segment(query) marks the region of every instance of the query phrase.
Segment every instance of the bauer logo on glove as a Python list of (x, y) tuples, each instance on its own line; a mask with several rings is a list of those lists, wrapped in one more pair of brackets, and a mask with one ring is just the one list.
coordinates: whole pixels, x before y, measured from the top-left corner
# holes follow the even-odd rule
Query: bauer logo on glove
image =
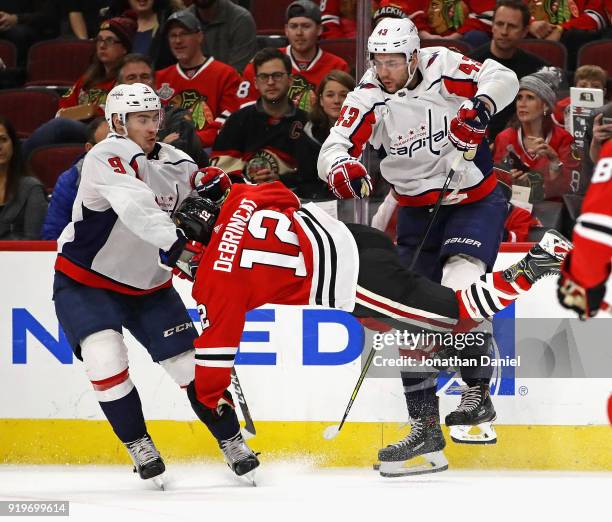
[(351, 158), (343, 158), (333, 165), (328, 175), (328, 187), (337, 198), (342, 199), (361, 199), (369, 196), (372, 191), (372, 181), (365, 167), (358, 160)]

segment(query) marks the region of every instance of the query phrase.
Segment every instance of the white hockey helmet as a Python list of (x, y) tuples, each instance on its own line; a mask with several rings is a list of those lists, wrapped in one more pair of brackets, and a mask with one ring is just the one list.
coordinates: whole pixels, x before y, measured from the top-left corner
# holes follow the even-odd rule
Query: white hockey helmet
[(396, 18), (384, 18), (377, 25), (368, 39), (367, 47), (370, 54), (379, 53), (404, 53), (408, 62), (414, 51), (420, 50), (420, 41), (417, 28), (411, 20), (407, 18), (400, 19)]
[(162, 115), (160, 99), (152, 88), (142, 83), (135, 83), (130, 85), (126, 84), (121, 84), (114, 87), (108, 94), (105, 104), (105, 117), (112, 132), (116, 132), (113, 125), (112, 116), (117, 114), (122, 125), (126, 128), (127, 114), (131, 113), (156, 110), (160, 112), (160, 125)]

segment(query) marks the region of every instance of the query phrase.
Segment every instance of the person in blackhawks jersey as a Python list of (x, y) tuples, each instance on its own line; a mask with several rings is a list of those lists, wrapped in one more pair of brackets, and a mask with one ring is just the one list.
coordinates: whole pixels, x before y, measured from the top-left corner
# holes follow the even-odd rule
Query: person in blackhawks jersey
[[(397, 240), (400, 258), (406, 267), (414, 264), (415, 271), (454, 289), (460, 288), (491, 270), (496, 259), (507, 213), (507, 200), (493, 173), (493, 161), (485, 135), (491, 116), (513, 101), (519, 88), (515, 73), (490, 58), (482, 64), (443, 47), (421, 49), (417, 29), (410, 19), (383, 18), (375, 28), (368, 41), (371, 64), (355, 90), (348, 94), (338, 120), (322, 147), (318, 162), (319, 175), (338, 198), (363, 198), (370, 194), (367, 171), (359, 159), (368, 140), (376, 150), (382, 147), (387, 154), (380, 164), (382, 177), (393, 186), (375, 219), (378, 228), (385, 230), (388, 217), (397, 206)], [(492, 348), (492, 335), (481, 352), (465, 354), (473, 364), (463, 364), (461, 374), (465, 384), (460, 405), (445, 418), (454, 442), (495, 443), (496, 436), (491, 424), (496, 416), (490, 397), (489, 382), (494, 368), (477, 364)], [(413, 418), (423, 402), (430, 404), (429, 409), (437, 411), (436, 373), (401, 371), (409, 415)], [(416, 262), (412, 259), (432, 219), (432, 208), (439, 199), (442, 204)], [(345, 179), (363, 182), (359, 191), (344, 187)], [(445, 196), (442, 190), (452, 166), (457, 168)], [(481, 433), (477, 436), (469, 432), (472, 426), (480, 426)], [(474, 156), (472, 162), (462, 158), (465, 152)]]
[[(321, 80), (333, 69), (349, 72), (349, 67), (345, 60), (333, 54), (319, 48), (318, 41), (322, 31), (320, 8), (309, 0), (297, 0), (289, 5), (286, 12), (286, 19), (285, 32), (290, 44), (285, 48), (279, 49), (291, 59), (293, 82), (288, 95), (296, 107), (309, 112), (316, 100), (316, 90)], [(245, 68), (243, 72), (244, 81), (240, 85), (237, 94), (242, 106), (257, 100), (259, 96), (255, 80), (255, 69), (252, 60)]]
[[(542, 277), (559, 273), (559, 266), (572, 244), (553, 230), (520, 261), (503, 271), (482, 276), (459, 291), (442, 286), (404, 267), (392, 242), (383, 232), (364, 225), (341, 223), (312, 203), (302, 206), (297, 196), (278, 180), (261, 184), (231, 184), (228, 174), (216, 167), (208, 167), (202, 176), (206, 182), (198, 185), (198, 193), (207, 197), (188, 197), (174, 215), (174, 222), (188, 238), (206, 245), (197, 262), (190, 263), (187, 273), (194, 281), (192, 294), (197, 304), (203, 331), (194, 344), (196, 353), (195, 392), (198, 401), (213, 410), (227, 404), (226, 395), (247, 312), (265, 304), (296, 305), (316, 305), (344, 310), (383, 331), (391, 329), (464, 333), (510, 304)], [(403, 469), (404, 462), (422, 454), (432, 463), (429, 471), (442, 471), (448, 465), (442, 453), (445, 443), (440, 428), (437, 410), (423, 402), (419, 411), (412, 411), (413, 429), (404, 441), (379, 452), (383, 477), (410, 474), (410, 469)], [(365, 174), (361, 179), (340, 178), (333, 183), (338, 191), (359, 190), (362, 181), (370, 182)], [(236, 424), (236, 414), (232, 408), (222, 409), (219, 424)]]

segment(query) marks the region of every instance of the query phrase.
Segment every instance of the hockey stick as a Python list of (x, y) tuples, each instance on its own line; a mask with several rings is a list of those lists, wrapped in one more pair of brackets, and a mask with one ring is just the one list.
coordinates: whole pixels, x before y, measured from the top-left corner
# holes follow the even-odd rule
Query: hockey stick
[[(449, 172), (433, 210), (429, 223), (417, 248), (410, 263), (409, 270), (413, 269), (432, 227), (442, 202), (454, 175), (462, 159), (471, 161), (475, 158), (476, 151), (459, 152), (451, 165)], [(328, 440), (335, 438), (342, 428), (365, 377), (368, 371), (377, 349), (371, 348), (370, 352), (359, 377), (341, 421), (339, 425), (333, 425), (328, 427), (324, 430), (323, 437)]]
[(339, 425), (333, 425), (328, 427), (324, 430), (323, 437), (328, 440), (330, 440), (336, 437), (343, 426), (364, 379), (370, 366), (376, 350), (372, 348), (361, 372), (351, 396), (341, 421)]
[(245, 421), (245, 425), (242, 429), (243, 437), (246, 439), (250, 438), (256, 435), (256, 430), (243, 392), (235, 368), (232, 368), (231, 375), (231, 381), (233, 385), (239, 405)]

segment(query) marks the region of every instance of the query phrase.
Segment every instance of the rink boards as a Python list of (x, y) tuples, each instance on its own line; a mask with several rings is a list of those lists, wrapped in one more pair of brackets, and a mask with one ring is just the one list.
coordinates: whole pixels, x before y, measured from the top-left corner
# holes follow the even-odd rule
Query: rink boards
[[(398, 427), (407, 417), (399, 378), (366, 379), (342, 433), (331, 443), (320, 436), (325, 427), (340, 420), (360, 370), (359, 327), (349, 315), (331, 310), (267, 306), (249, 315), (236, 367), (258, 431), (252, 445), (269, 457), (306, 456), (323, 465), (369, 465), (380, 446), (404, 435), (407, 429)], [(102, 414), (78, 360), (74, 359), (59, 329), (51, 298), (54, 251), (0, 251), (0, 347), (0, 462), (127, 462)], [(453, 467), (547, 469), (612, 469), (612, 432), (608, 423), (606, 407), (612, 388), (611, 378), (517, 378), (511, 369), (495, 376), (498, 445), (490, 447), (447, 445), (447, 455)], [(152, 364), (145, 350), (127, 334), (132, 379), (139, 389), (150, 431), (167, 458), (188, 459), (217, 456), (217, 446), (197, 421), (182, 392), (157, 365)], [(511, 312), (514, 317), (558, 318), (570, 316), (556, 304), (554, 280), (543, 280), (531, 294), (522, 297)], [(442, 379), (440, 396), (442, 416), (454, 409), (458, 401), (455, 378)], [(176, 285), (189, 309), (195, 308), (188, 283), (179, 280)], [(516, 251), (499, 254), (498, 266), (505, 266), (522, 255)], [(556, 335), (555, 326), (542, 321), (541, 339)], [(575, 355), (569, 351), (569, 365)]]

